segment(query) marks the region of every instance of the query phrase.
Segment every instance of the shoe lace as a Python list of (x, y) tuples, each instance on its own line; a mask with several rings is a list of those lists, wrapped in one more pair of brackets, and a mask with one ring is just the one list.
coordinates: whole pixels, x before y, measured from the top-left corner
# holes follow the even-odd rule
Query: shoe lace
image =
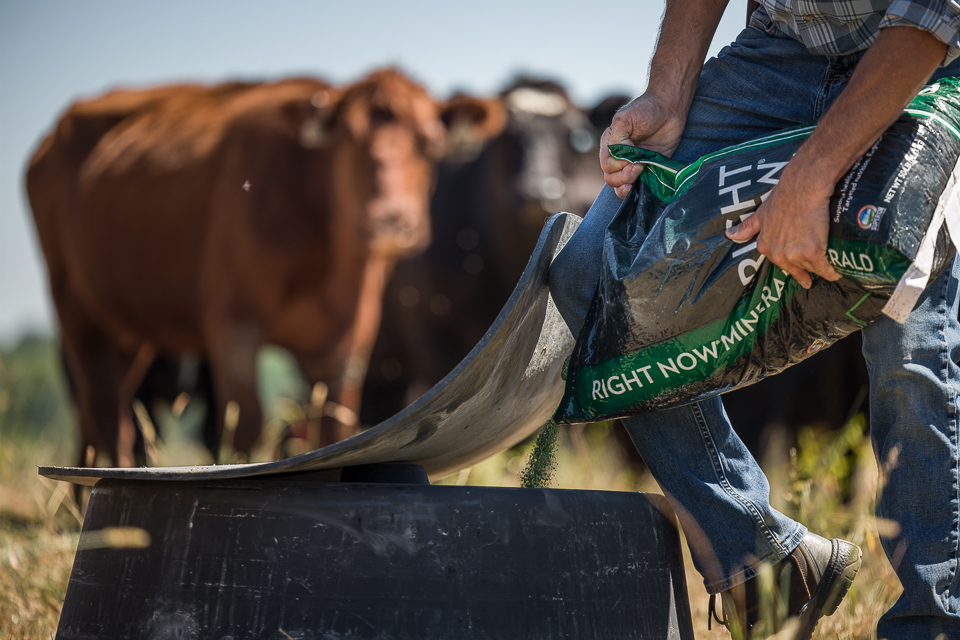
[(721, 606), (721, 613), (722, 617), (718, 616), (716, 613), (715, 603), (717, 598), (717, 594), (710, 594), (708, 609), (708, 631), (712, 630), (712, 621), (716, 620), (719, 625), (729, 628), (729, 624), (726, 615)]

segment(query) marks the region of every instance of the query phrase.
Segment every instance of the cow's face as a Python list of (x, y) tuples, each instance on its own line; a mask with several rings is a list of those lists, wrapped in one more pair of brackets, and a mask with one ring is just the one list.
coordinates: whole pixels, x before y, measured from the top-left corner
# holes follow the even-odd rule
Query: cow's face
[(360, 231), (372, 251), (384, 255), (403, 256), (423, 250), (430, 242), (429, 201), (433, 186), (434, 166), (443, 151), (445, 133), (436, 104), (423, 89), (394, 70), (375, 72), (363, 81), (347, 89), (332, 115), (332, 125), (344, 136), (337, 162), (346, 163), (351, 174), (350, 187), (356, 190), (356, 205), (360, 211)]
[(504, 92), (502, 98), (509, 115), (506, 131), (499, 141), (500, 163), (508, 168), (514, 205), (536, 224), (541, 224), (545, 216), (561, 211), (584, 214), (602, 183), (602, 175), (597, 162), (597, 134), (583, 111), (572, 104), (563, 89), (550, 83), (522, 82)]

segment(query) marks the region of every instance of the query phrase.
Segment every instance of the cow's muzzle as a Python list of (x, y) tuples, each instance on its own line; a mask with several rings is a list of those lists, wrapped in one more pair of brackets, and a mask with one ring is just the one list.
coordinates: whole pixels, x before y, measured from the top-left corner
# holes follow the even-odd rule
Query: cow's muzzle
[(425, 203), (412, 199), (394, 197), (374, 199), (368, 206), (368, 236), (371, 250), (377, 253), (402, 257), (424, 250), (430, 242), (430, 233), (428, 207)]

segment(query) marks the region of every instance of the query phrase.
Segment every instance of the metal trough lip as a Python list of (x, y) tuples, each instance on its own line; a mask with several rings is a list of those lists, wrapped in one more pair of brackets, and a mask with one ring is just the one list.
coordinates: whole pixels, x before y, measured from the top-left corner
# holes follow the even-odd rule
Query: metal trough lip
[(505, 306), (483, 338), (454, 370), (406, 409), (386, 421), (348, 439), (314, 451), (276, 461), (229, 465), (123, 468), (39, 467), (39, 473), (49, 478), (93, 486), (99, 479), (195, 481), (296, 473), (372, 463), (409, 462), (422, 465), (433, 480), (466, 468), (527, 438), (549, 419), (562, 395), (561, 366), (574, 347), (574, 339), (547, 292), (549, 266), (580, 223), (580, 217), (562, 212), (551, 217), (546, 223), (525, 270)]

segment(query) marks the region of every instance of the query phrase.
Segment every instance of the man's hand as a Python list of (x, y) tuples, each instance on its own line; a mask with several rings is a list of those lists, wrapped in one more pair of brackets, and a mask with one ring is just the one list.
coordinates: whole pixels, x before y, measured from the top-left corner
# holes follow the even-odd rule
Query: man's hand
[(834, 188), (834, 181), (817, 174), (815, 169), (807, 169), (792, 161), (784, 170), (779, 183), (756, 213), (728, 231), (728, 237), (739, 243), (745, 243), (758, 234), (757, 250), (795, 279), (805, 290), (812, 286), (811, 272), (834, 282), (841, 277), (833, 268), (826, 256), (829, 227), (829, 200)]
[(641, 147), (655, 151), (670, 157), (679, 144), (685, 119), (666, 104), (665, 100), (646, 92), (621, 109), (614, 118), (611, 125), (602, 135), (600, 145), (600, 163), (605, 175), (605, 183), (614, 188), (619, 198), (625, 198), (633, 184), (642, 171), (644, 166), (613, 158), (608, 149), (609, 144), (624, 144)]
[(897, 118), (944, 58), (947, 47), (930, 33), (911, 27), (891, 27), (883, 30), (862, 59), (849, 83), (784, 170), (779, 183), (753, 216), (726, 232), (730, 239), (742, 243), (757, 235), (757, 249), (771, 261), (793, 277), (805, 288), (812, 286), (811, 273), (835, 282), (840, 277), (826, 258), (829, 223), (828, 202), (837, 182), (852, 165)]
[(618, 196), (624, 198), (644, 167), (612, 158), (606, 146), (613, 144), (626, 144), (642, 147), (670, 156), (677, 148), (706, 54), (723, 12), (729, 0), (667, 0), (656, 49), (650, 65), (649, 80), (646, 92), (621, 109), (600, 139), (600, 161), (607, 184), (615, 189)]

